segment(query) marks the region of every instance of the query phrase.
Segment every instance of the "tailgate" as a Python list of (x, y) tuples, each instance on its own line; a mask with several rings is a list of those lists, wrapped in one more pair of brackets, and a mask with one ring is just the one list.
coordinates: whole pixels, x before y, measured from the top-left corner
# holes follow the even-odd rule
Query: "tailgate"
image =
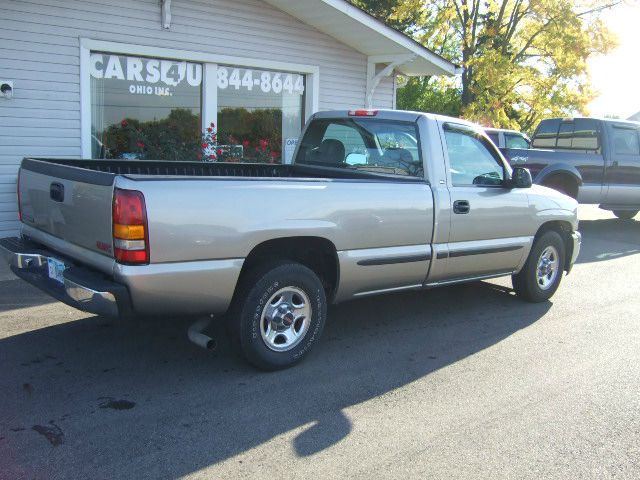
[(21, 166), (19, 177), (19, 194), (23, 223), (73, 244), (112, 257), (112, 199), (115, 174), (96, 171), (55, 163), (55, 161), (24, 159)]

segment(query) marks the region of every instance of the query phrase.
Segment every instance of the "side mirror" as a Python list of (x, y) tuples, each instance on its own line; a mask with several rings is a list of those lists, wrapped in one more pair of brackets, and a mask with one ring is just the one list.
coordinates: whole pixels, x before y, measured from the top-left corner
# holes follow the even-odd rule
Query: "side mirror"
[(510, 184), (511, 188), (530, 188), (533, 183), (531, 174), (529, 170), (525, 168), (521, 167), (514, 167), (512, 173), (511, 180)]

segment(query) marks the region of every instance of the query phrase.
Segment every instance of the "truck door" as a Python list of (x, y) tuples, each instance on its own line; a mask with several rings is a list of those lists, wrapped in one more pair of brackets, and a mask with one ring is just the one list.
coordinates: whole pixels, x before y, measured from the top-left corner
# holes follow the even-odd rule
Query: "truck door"
[(627, 124), (612, 124), (608, 128), (609, 149), (610, 153), (606, 173), (606, 183), (608, 187), (605, 203), (609, 205), (631, 205), (640, 206), (640, 128)]
[(442, 127), (449, 178), (451, 221), (446, 271), (450, 279), (477, 277), (499, 273), (510, 273), (518, 266), (532, 239), (531, 232), (528, 195), (526, 189), (511, 189), (504, 186), (506, 167), (497, 150), (486, 137), (469, 126), (446, 122)]

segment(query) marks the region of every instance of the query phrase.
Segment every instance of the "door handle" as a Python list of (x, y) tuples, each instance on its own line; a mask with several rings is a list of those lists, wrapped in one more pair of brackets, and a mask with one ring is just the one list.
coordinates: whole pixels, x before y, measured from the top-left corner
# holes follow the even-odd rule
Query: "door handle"
[(465, 200), (458, 200), (453, 202), (453, 212), (456, 214), (465, 214), (469, 213), (470, 209), (470, 205), (469, 201)]

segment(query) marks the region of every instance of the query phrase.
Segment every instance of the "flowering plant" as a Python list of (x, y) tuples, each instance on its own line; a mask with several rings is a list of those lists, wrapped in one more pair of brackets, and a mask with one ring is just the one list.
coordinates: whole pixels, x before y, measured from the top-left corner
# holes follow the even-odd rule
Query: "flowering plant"
[(234, 131), (241, 131), (242, 136), (216, 130), (216, 125), (212, 121), (202, 132), (200, 124), (200, 117), (185, 109), (174, 109), (167, 118), (160, 120), (141, 121), (133, 118), (125, 118), (107, 128), (100, 139), (103, 144), (105, 158), (118, 158), (148, 160), (199, 161), (210, 162), (235, 162), (280, 163), (280, 148), (273, 148), (280, 145), (280, 137), (267, 131), (261, 132), (252, 130), (242, 131), (245, 124), (232, 124)]
[(221, 156), (222, 152), (218, 147), (218, 137), (214, 122), (211, 122), (202, 134), (201, 142), (200, 146), (202, 151), (197, 154), (197, 159), (209, 162), (217, 162)]

